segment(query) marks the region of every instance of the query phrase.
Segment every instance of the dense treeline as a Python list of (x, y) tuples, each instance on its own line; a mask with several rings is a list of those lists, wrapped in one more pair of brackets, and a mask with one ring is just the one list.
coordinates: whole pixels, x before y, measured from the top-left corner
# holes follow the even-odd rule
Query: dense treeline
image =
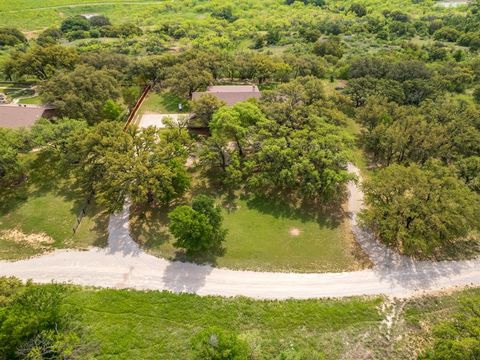
[[(33, 150), (47, 152), (85, 193), (110, 212), (119, 211), (128, 200), (138, 209), (177, 207), (169, 214), (171, 232), (176, 238), (175, 245), (193, 254), (219, 249), (226, 235), (220, 207), (211, 196), (193, 196), (192, 184), (201, 179), (231, 194), (257, 195), (286, 200), (292, 207), (307, 203), (320, 211), (337, 211), (346, 197), (346, 183), (356, 178), (346, 170), (349, 162), (359, 159), (355, 149), (361, 146), (366, 159), (364, 189), (366, 206), (360, 220), (387, 245), (414, 258), (448, 258), (478, 254), (480, 220), (480, 2), (476, 0), (461, 9), (442, 10), (425, 1), (384, 2), (325, 0), (180, 1), (155, 3), (155, 11), (148, 7), (132, 21), (115, 21), (104, 15), (65, 17), (31, 37), (12, 27), (0, 28), (1, 75), (6, 81), (33, 82), (42, 102), (56, 106), (56, 117), (39, 121), (29, 130), (0, 129), (0, 188), (11, 192), (28, 180), (23, 155)], [(65, 287), (24, 285), (13, 279), (0, 279), (0, 358), (82, 358), (84, 329), (78, 326), (78, 314), (65, 303)], [(457, 318), (436, 328), (433, 348), (422, 355), (426, 360), (478, 355), (478, 306), (469, 303)], [(125, 116), (134, 106), (142, 88), (149, 83), (160, 94), (174, 94), (176, 100), (188, 106), (195, 117), (169, 121), (165, 129), (122, 128)], [(247, 355), (244, 341), (219, 329), (207, 329), (195, 338), (192, 345), (199, 359), (224, 348), (242, 359)], [(262, 99), (242, 102), (229, 106), (210, 95), (191, 102), (192, 94), (214, 84), (253, 84), (262, 88)], [(187, 130), (190, 125), (205, 127), (210, 136), (194, 136)], [(220, 345), (213, 350), (206, 338), (216, 335)], [(355, 122), (362, 128), (358, 136), (352, 135)]]
[[(435, 11), (424, 4), (412, 5), (424, 9), (421, 15), (403, 9), (391, 8), (378, 10), (368, 3), (344, 3), (336, 1), (296, 1), (255, 3), (251, 1), (244, 4), (206, 2), (192, 5), (190, 11), (202, 15), (177, 21), (166, 16), (151, 26), (112, 21), (104, 15), (67, 17), (58, 26), (46, 29), (35, 39), (27, 42), (17, 30), (5, 29), (0, 31), (10, 52), (2, 67), (6, 79), (36, 81), (42, 101), (56, 106), (58, 118), (41, 122), (30, 132), (2, 131), (0, 139), (0, 177), (10, 185), (23, 180), (19, 154), (37, 145), (56, 152), (77, 176), (85, 191), (94, 193), (98, 201), (111, 210), (119, 210), (127, 197), (137, 204), (165, 205), (180, 199), (188, 190), (190, 181), (184, 165), (189, 156), (198, 157), (205, 176), (213, 176), (223, 186), (259, 194), (281, 195), (294, 203), (309, 201), (326, 208), (345, 196), (345, 184), (353, 178), (346, 170), (356, 142), (347, 134), (346, 125), (352, 117), (364, 128), (359, 140), (375, 170), (366, 186), (368, 207), (363, 220), (387, 243), (413, 255), (428, 256), (457, 241), (475, 240), (478, 223), (472, 216), (478, 213), (480, 138), (480, 63), (478, 59), (480, 19), (480, 3), (472, 2), (465, 11)], [(191, 103), (190, 107), (196, 115), (195, 122), (208, 128), (210, 136), (199, 141), (189, 138), (186, 119), (161, 133), (151, 130), (123, 131), (118, 123), (133, 106), (143, 86), (152, 83), (154, 91), (174, 93), (185, 104), (193, 94), (213, 84), (254, 82), (264, 90), (261, 101), (249, 101), (229, 107), (210, 96)], [(428, 201), (441, 198), (465, 206), (465, 213), (457, 216), (457, 210), (444, 205), (419, 207), (409, 203), (410, 194), (423, 193)], [(388, 178), (405, 180), (397, 195), (384, 198), (390, 187)], [(184, 4), (161, 4), (165, 13), (182, 11)], [(437, 177), (441, 185), (436, 194), (428, 177)], [(464, 227), (450, 226), (450, 217)], [(101, 41), (97, 38), (110, 38), (114, 41)], [(122, 176), (104, 176), (113, 172)], [(393, 229), (391, 219), (398, 219)], [(404, 205), (409, 211), (398, 211)]]
[(340, 199), (345, 183), (352, 178), (346, 170), (351, 139), (338, 125), (342, 123), (343, 115), (335, 110), (335, 100), (327, 98), (324, 93), (322, 82), (314, 77), (298, 78), (271, 91), (266, 91), (259, 107), (252, 103), (246, 102), (237, 104), (229, 108), (222, 108), (215, 113), (209, 125), (212, 136), (206, 140), (202, 160), (205, 166), (221, 167), (226, 184), (245, 184), (260, 194), (270, 193), (288, 195), (311, 201), (321, 200), (325, 202)]

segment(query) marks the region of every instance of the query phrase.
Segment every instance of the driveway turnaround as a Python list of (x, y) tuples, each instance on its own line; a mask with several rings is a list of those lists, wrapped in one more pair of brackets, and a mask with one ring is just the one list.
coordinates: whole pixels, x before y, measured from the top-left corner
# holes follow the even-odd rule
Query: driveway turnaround
[[(398, 255), (381, 244), (372, 236), (358, 226), (356, 216), (363, 203), (363, 196), (357, 184), (353, 182), (349, 184), (350, 197), (348, 204), (353, 229), (358, 242), (369, 255), (374, 264), (373, 268), (355, 272), (306, 274), (238, 271), (180, 262), (173, 262), (144, 253), (131, 238), (129, 230), (129, 207), (127, 203), (122, 212), (111, 216), (109, 226), (109, 245), (106, 249), (94, 248), (87, 251), (64, 250), (31, 259), (14, 262), (0, 262), (0, 275), (13, 275), (25, 280), (30, 279), (39, 283), (56, 282), (68, 282), (81, 285), (115, 288), (129, 288), (143, 290), (163, 290), (193, 293), (200, 295), (245, 296), (260, 299), (283, 299), (292, 298), (299, 299), (364, 295), (383, 295), (399, 297), (408, 297), (424, 293), (472, 285), (480, 287), (480, 258), (468, 261), (445, 261), (441, 262), (417, 261)], [(359, 170), (351, 164), (349, 170), (359, 175)]]

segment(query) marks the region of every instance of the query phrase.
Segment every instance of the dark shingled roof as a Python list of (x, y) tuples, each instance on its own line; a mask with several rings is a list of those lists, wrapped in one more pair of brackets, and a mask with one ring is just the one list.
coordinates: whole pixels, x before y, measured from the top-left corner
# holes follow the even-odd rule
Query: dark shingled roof
[(197, 100), (205, 94), (210, 94), (225, 102), (229, 106), (233, 105), (239, 102), (247, 100), (251, 98), (257, 98), (257, 99), (261, 97), (261, 93), (256, 85), (235, 85), (231, 86), (228, 85), (224, 86), (210, 86), (206, 92), (194, 92), (192, 96), (192, 100)]
[(7, 128), (12, 128), (31, 127), (37, 120), (43, 116), (46, 111), (54, 109), (50, 107), (41, 106), (29, 105), (7, 104), (9, 105), (0, 105), (0, 127)]

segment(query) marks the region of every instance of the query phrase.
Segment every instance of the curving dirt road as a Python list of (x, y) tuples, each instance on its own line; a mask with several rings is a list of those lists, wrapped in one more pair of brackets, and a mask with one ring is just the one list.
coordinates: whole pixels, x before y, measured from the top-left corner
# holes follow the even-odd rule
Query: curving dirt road
[[(375, 265), (372, 269), (354, 272), (308, 274), (237, 271), (187, 263), (172, 262), (149, 255), (142, 251), (129, 235), (129, 208), (128, 203), (120, 214), (111, 216), (109, 226), (109, 246), (105, 249), (94, 248), (88, 251), (58, 251), (44, 256), (16, 262), (0, 262), (0, 275), (14, 275), (23, 279), (32, 279), (37, 282), (71, 282), (77, 284), (103, 287), (160, 290), (195, 293), (199, 295), (209, 295), (232, 296), (240, 295), (262, 299), (270, 299), (336, 297), (383, 294), (388, 296), (407, 297), (421, 293), (469, 285), (480, 286), (480, 260), (441, 262), (416, 261), (400, 256), (389, 250), (357, 226), (356, 215), (363, 204), (363, 195), (356, 183), (349, 183), (350, 196), (348, 205), (355, 234), (360, 244), (369, 255)], [(359, 174), (359, 170), (351, 164), (350, 171)]]

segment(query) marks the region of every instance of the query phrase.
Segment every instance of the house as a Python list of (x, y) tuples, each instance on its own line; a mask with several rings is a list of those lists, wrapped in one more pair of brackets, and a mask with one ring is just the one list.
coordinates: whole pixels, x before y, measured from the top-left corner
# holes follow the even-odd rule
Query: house
[(28, 105), (10, 104), (5, 105), (0, 105), (0, 128), (12, 128), (31, 127), (36, 121), (42, 117), (50, 117), (54, 108), (47, 106)]
[(192, 100), (197, 100), (201, 97), (206, 94), (210, 94), (214, 96), (218, 99), (224, 102), (230, 106), (243, 101), (247, 100), (251, 98), (257, 98), (257, 99), (261, 97), (261, 93), (256, 85), (224, 85), (220, 86), (212, 86), (208, 87), (207, 91), (203, 92), (194, 92), (192, 96)]

